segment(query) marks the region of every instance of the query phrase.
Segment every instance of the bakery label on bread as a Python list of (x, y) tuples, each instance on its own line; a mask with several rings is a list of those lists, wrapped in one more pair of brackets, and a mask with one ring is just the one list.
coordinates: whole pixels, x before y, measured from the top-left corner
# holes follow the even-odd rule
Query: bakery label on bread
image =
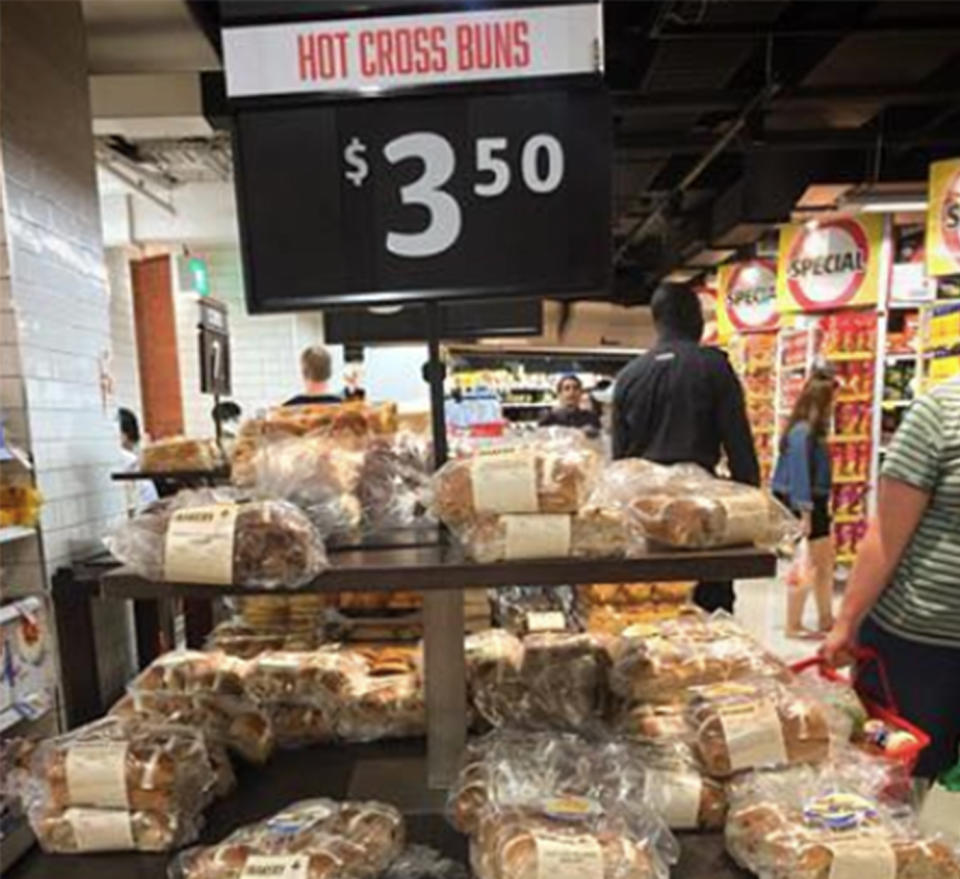
[(763, 699), (756, 702), (720, 708), (719, 714), (729, 755), (731, 771), (754, 768), (782, 766), (789, 763), (783, 732), (776, 706), (771, 700)]
[(886, 840), (877, 835), (858, 834), (847, 839), (831, 840), (827, 845), (832, 855), (832, 860), (828, 879), (897, 879), (897, 861), (892, 845)]
[(66, 779), (69, 801), (72, 805), (81, 805), (127, 810), (129, 806), (126, 777), (126, 768), (128, 747), (126, 743), (111, 741), (85, 741), (69, 745), (66, 756)]
[(70, 808), (64, 813), (64, 817), (74, 833), (77, 852), (129, 851), (136, 849), (131, 823), (130, 812), (119, 809), (98, 809)]
[(517, 453), (479, 455), (471, 463), (471, 482), (473, 494), (474, 508), (480, 513), (536, 513), (539, 508), (535, 455), (519, 452)]
[(520, 559), (551, 558), (561, 558), (569, 556), (571, 543), (571, 517), (566, 514), (516, 514), (503, 516), (505, 531), (505, 558), (509, 560)]
[(171, 517), (165, 537), (164, 578), (170, 582), (190, 582), (223, 585), (233, 583), (233, 568), (235, 524), (240, 508), (238, 504), (222, 503), (177, 510)]
[(644, 780), (644, 801), (657, 811), (672, 830), (691, 830), (698, 828), (703, 782), (701, 776), (695, 772), (680, 770), (668, 770), (653, 768), (647, 768)]
[(535, 833), (534, 838), (537, 855), (537, 879), (603, 879), (604, 874), (602, 849), (596, 837), (584, 835), (572, 836)]
[(307, 855), (249, 855), (238, 879), (307, 879), (310, 860)]

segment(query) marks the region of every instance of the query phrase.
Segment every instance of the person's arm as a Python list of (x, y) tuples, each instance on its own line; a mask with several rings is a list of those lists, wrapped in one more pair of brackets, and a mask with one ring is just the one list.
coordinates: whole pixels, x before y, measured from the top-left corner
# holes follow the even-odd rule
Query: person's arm
[(717, 414), (721, 443), (727, 457), (732, 478), (738, 482), (759, 486), (760, 482), (760, 471), (746, 409), (742, 387), (728, 360), (724, 356), (720, 390), (717, 396)]
[(890, 443), (879, 486), (877, 512), (859, 548), (838, 618), (822, 649), (823, 656), (830, 662), (841, 660), (854, 643), (859, 624), (894, 577), (896, 569), (924, 514), (940, 475), (943, 441), (943, 415), (936, 399), (930, 396), (919, 398), (910, 409)]
[(612, 458), (616, 460), (627, 457), (629, 448), (629, 433), (625, 410), (625, 393), (626, 383), (622, 378), (622, 373), (615, 383), (612, 407)]
[(870, 522), (866, 533), (860, 544), (837, 619), (822, 647), (822, 655), (831, 664), (841, 663), (854, 644), (860, 623), (890, 582), (898, 564), (921, 520), (929, 502), (930, 494), (904, 482), (883, 476), (880, 481), (877, 514)]

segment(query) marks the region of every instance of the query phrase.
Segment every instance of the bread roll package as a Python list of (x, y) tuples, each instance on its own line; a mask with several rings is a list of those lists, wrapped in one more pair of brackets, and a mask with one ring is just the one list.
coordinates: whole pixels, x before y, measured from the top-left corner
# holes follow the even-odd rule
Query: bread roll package
[(255, 586), (267, 588), (295, 588), (313, 579), (328, 566), (321, 534), (303, 511), (288, 502), (275, 500), (243, 501), (229, 490), (183, 490), (174, 497), (155, 502), (133, 518), (122, 523), (104, 540), (115, 557), (135, 573), (152, 580)]
[(436, 520), (427, 509), (425, 501), (433, 468), (432, 449), (429, 439), (424, 435), (405, 431), (392, 436), (378, 436), (371, 439), (365, 448), (363, 464), (356, 492), (360, 506), (365, 530), (374, 532), (395, 528), (406, 528), (434, 524)]
[(496, 516), (502, 514), (573, 514), (583, 506), (593, 487), (600, 465), (600, 453), (579, 431), (561, 428), (550, 428), (537, 431), (525, 440), (511, 440), (491, 450), (449, 461), (433, 476), (431, 506), (438, 519), (451, 527), (463, 524), (479, 516)]
[[(159, 690), (143, 690), (133, 689), (110, 709), (110, 715), (122, 718), (141, 718), (155, 721), (165, 717), (168, 722), (188, 725), (203, 732), (210, 750), (211, 745), (221, 746), (250, 763), (261, 764), (273, 753), (275, 737), (269, 717), (263, 710), (248, 699), (195, 690), (187, 693)], [(215, 760), (215, 751), (210, 754)]]
[(635, 541), (648, 541), (674, 548), (701, 549), (743, 545), (754, 545), (772, 548), (789, 545), (801, 536), (797, 519), (769, 494), (751, 486), (717, 478), (695, 465), (683, 464), (664, 466), (641, 459), (624, 459), (608, 465), (601, 476), (590, 504), (621, 509), (627, 516)]
[(223, 457), (214, 439), (197, 439), (182, 437), (172, 437), (154, 441), (144, 445), (140, 452), (140, 471), (151, 473), (174, 473), (178, 472), (212, 470), (224, 464)]
[(784, 771), (748, 773), (730, 784), (730, 810), (726, 830), (727, 850), (736, 862), (762, 879), (960, 879), (960, 858), (955, 850), (938, 837), (921, 834), (914, 813), (906, 804), (887, 800), (882, 793), (888, 788), (887, 764), (850, 751), (820, 767), (795, 767)]
[(163, 852), (179, 848), (196, 840), (202, 822), (200, 816), (176, 812), (135, 811), (70, 807), (62, 810), (41, 808), (32, 809), (28, 815), (31, 827), (42, 850), (52, 854), (73, 854), (122, 851)]
[(247, 695), (260, 702), (292, 702), (325, 706), (342, 701), (348, 693), (352, 692), (367, 675), (370, 666), (360, 654), (332, 645), (309, 651), (266, 651), (249, 660), (245, 667), (244, 684)]
[(177, 858), (170, 872), (172, 879), (247, 879), (254, 876), (293, 876), (299, 879), (373, 879), (381, 874), (402, 850), (405, 836), (403, 817), (393, 806), (377, 802), (341, 802), (325, 799), (314, 799), (294, 803), (273, 816), (238, 829), (217, 844), (189, 849)]
[(794, 691), (785, 685), (768, 680), (730, 681), (694, 689), (687, 711), (687, 719), (693, 733), (693, 746), (703, 770), (714, 777), (726, 777), (746, 769), (783, 767), (806, 763), (821, 763), (829, 757), (832, 748), (828, 709), (810, 697)]
[(606, 690), (607, 656), (602, 644), (591, 635), (543, 632), (527, 635), (523, 641), (503, 630), (490, 630), (469, 636), (465, 643), (469, 697), (479, 715), (493, 726), (535, 730), (546, 729), (585, 731), (596, 729), (601, 724)]
[(585, 508), (575, 515), (527, 513), (480, 516), (463, 523), (455, 531), (468, 558), (480, 564), (511, 560), (550, 558), (602, 558), (623, 556), (627, 546), (627, 531), (623, 515), (615, 509)]
[(609, 643), (612, 661), (611, 686), (618, 695), (631, 701), (672, 702), (688, 687), (710, 684), (745, 677), (789, 677), (789, 672), (784, 664), (767, 652), (728, 617), (721, 614), (706, 620), (693, 616), (627, 628), (620, 637)]
[(337, 715), (336, 725), (339, 738), (346, 741), (361, 742), (395, 738), (420, 737), (426, 735), (426, 707), (423, 683), (417, 672), (378, 676), (369, 676), (364, 680), (354, 683), (340, 705)]
[(216, 785), (216, 779), (202, 732), (187, 726), (162, 725), (136, 720), (106, 717), (66, 734), (20, 748), (11, 780), (28, 808), (49, 812), (59, 812), (74, 807), (153, 812), (197, 812), (209, 803)]

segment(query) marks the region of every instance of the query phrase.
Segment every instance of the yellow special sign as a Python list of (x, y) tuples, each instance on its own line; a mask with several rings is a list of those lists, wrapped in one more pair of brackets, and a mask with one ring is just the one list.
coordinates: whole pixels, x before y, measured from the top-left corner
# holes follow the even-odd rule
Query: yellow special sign
[(726, 339), (735, 333), (772, 331), (779, 327), (779, 313), (777, 307), (776, 284), (776, 266), (772, 261), (758, 259), (719, 266), (717, 277), (717, 314), (718, 332), (721, 339)]
[(930, 167), (926, 235), (926, 264), (927, 274), (933, 277), (960, 274), (960, 158), (933, 163)]
[(781, 312), (818, 311), (877, 304), (878, 298), (884, 225), (883, 216), (866, 214), (862, 216), (837, 218), (812, 225), (787, 225), (781, 228), (777, 264), (777, 302)]

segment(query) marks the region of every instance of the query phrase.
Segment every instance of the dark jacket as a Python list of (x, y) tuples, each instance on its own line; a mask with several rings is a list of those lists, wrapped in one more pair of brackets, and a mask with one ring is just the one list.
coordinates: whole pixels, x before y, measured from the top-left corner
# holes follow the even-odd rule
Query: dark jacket
[(773, 491), (787, 498), (790, 507), (796, 511), (812, 510), (816, 498), (829, 498), (831, 491), (831, 474), (828, 448), (824, 440), (812, 434), (808, 423), (804, 421), (796, 423), (786, 437), (775, 467), (772, 482)]
[(629, 363), (617, 378), (614, 395), (613, 434), (613, 458), (641, 457), (663, 464), (693, 462), (713, 473), (724, 450), (733, 480), (754, 485), (759, 485), (760, 474), (740, 383), (724, 352), (686, 340), (663, 339), (650, 351)]
[(338, 404), (344, 402), (342, 397), (334, 394), (324, 394), (316, 395), (300, 394), (282, 403), (283, 406), (322, 405)]
[(544, 427), (549, 426), (556, 426), (582, 429), (587, 431), (599, 432), (601, 425), (599, 416), (596, 412), (580, 408), (559, 406), (551, 409), (540, 418), (539, 425)]

